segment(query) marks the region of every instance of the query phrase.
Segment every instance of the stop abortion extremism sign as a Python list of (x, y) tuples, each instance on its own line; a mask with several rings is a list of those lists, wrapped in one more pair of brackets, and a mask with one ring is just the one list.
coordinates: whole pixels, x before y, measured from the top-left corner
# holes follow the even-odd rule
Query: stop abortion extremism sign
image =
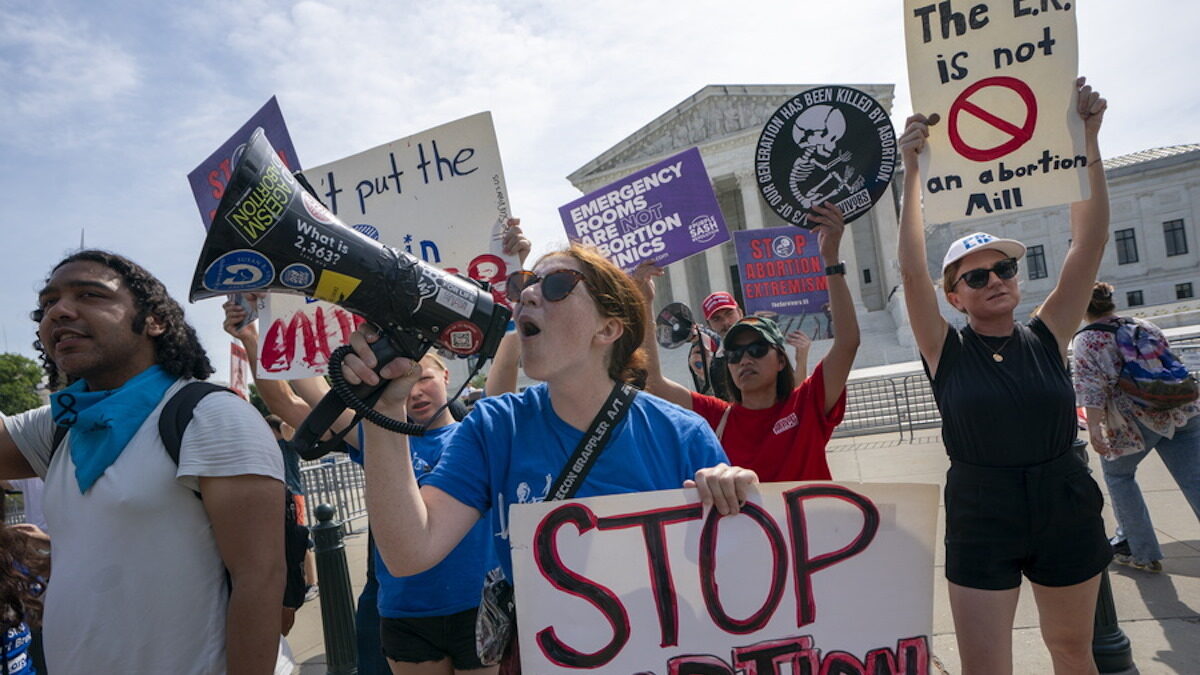
[(739, 273), (745, 312), (749, 314), (771, 313), (781, 315), (803, 315), (822, 312), (829, 299), (825, 267), (819, 254), (818, 235), (785, 226), (777, 228), (743, 230), (734, 232)]
[(931, 127), (926, 151), (920, 155), (920, 169), (924, 190), (924, 209), (926, 222), (945, 222), (1076, 201), (1089, 196), (1083, 124), (1076, 111), (1077, 41), (1075, 2), (1060, 0), (948, 1), (904, 0), (909, 79), (914, 110), (929, 115), (937, 113), (942, 121)]
[(880, 198), (890, 183), (896, 163), (896, 137), (886, 110), (869, 95), (856, 89), (840, 86), (827, 86), (811, 89), (795, 96), (778, 109), (767, 122), (757, 143), (755, 158), (756, 181), (766, 203), (787, 223), (810, 229), (809, 212), (814, 205), (832, 203), (840, 209), (848, 223), (866, 213)]
[(511, 506), (510, 527), (522, 671), (542, 675), (585, 671), (627, 675), (857, 674), (924, 675), (929, 672), (934, 570), (934, 543), (938, 496), (937, 485), (837, 483), (762, 483), (738, 516), (721, 517), (715, 510), (703, 511), (695, 490), (673, 490)]
[(558, 209), (569, 240), (596, 246), (600, 252), (624, 270), (631, 271), (645, 260), (662, 267), (728, 241), (729, 235), (698, 148), (692, 148), (592, 192)]

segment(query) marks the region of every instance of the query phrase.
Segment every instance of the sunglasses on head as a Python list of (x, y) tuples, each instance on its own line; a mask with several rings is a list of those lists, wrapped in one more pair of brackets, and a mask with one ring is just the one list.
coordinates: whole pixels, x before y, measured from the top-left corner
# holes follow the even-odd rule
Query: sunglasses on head
[(580, 281), (586, 282), (584, 275), (578, 271), (570, 269), (560, 269), (541, 276), (531, 271), (518, 271), (508, 276), (506, 288), (506, 297), (511, 302), (520, 302), (520, 296), (524, 290), (538, 283), (542, 284), (542, 297), (548, 301), (555, 302), (565, 299)]
[(733, 364), (739, 363), (743, 356), (748, 354), (752, 358), (758, 359), (764, 357), (771, 349), (771, 344), (765, 340), (759, 340), (742, 346), (729, 348), (725, 350), (728, 363)]
[(981, 289), (989, 283), (989, 275), (994, 272), (999, 279), (1006, 280), (1013, 278), (1018, 273), (1018, 262), (1016, 258), (1005, 258), (989, 268), (981, 268), (973, 269), (962, 274), (955, 283), (956, 286), (959, 281), (965, 282), (971, 289)]

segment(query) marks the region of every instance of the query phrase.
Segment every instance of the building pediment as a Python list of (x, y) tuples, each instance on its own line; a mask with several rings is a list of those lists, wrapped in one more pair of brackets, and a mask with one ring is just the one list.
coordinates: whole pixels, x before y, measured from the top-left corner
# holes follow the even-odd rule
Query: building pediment
[[(715, 144), (741, 135), (757, 137), (770, 115), (787, 100), (798, 93), (820, 85), (708, 85), (630, 135), (568, 176), (568, 180), (578, 188), (600, 174), (621, 175), (691, 147)], [(848, 85), (862, 90), (876, 98), (883, 107), (890, 112), (893, 96), (893, 85)]]

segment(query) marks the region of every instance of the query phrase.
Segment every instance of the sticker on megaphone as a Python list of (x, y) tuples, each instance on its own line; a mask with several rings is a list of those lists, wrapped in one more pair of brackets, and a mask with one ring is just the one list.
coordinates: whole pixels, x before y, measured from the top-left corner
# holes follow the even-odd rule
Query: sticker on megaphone
[(204, 287), (217, 293), (231, 293), (257, 290), (268, 287), (275, 278), (275, 270), (271, 261), (261, 253), (250, 249), (240, 249), (225, 253), (212, 262), (205, 271), (203, 278)]

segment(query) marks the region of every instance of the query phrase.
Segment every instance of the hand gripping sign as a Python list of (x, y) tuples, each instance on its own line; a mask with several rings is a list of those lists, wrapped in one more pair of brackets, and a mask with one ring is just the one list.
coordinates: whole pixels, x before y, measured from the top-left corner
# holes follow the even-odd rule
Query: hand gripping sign
[(932, 626), (933, 554), (938, 496), (936, 485), (829, 483), (764, 483), (738, 515), (722, 517), (714, 510), (703, 511), (694, 490), (673, 490), (511, 506), (510, 528), (522, 666), (529, 673), (690, 673), (716, 675), (791, 673), (927, 674)]
[(1088, 191), (1082, 122), (1075, 111), (1074, 81), (1077, 73), (1077, 44), (1074, 3), (1058, 0), (985, 2), (904, 0), (909, 76), (914, 111), (941, 116), (946, 122), (931, 126), (927, 149), (919, 156), (926, 222), (946, 222), (1024, 209), (1056, 205), (1086, 198)]
[(839, 207), (848, 223), (866, 213), (880, 198), (890, 182), (896, 162), (896, 137), (886, 110), (866, 93), (849, 87), (828, 86), (811, 89), (795, 96), (778, 109), (767, 122), (758, 141), (755, 158), (756, 181), (766, 203), (787, 223), (811, 230), (808, 215), (814, 205), (832, 203)]

